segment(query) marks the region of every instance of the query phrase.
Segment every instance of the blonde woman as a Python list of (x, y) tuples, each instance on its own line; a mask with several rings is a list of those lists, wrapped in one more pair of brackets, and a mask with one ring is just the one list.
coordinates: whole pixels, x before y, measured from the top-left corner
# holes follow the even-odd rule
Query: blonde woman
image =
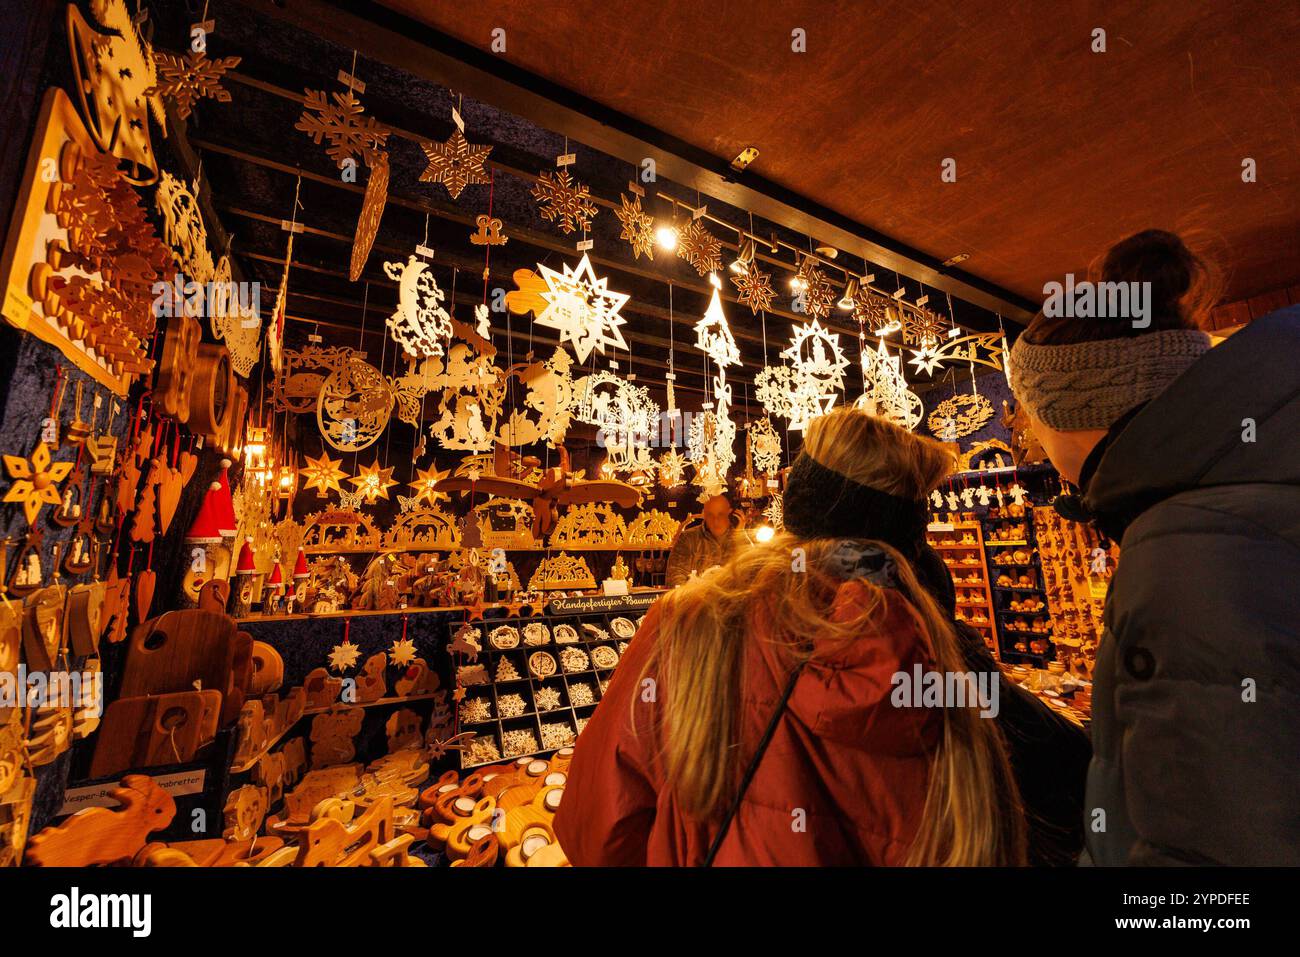
[(1024, 818), (1001, 733), (973, 699), (961, 707), (923, 707), (897, 693), (899, 675), (967, 673), (961, 639), (914, 572), (926, 524), (925, 496), (949, 473), (951, 458), (938, 445), (858, 410), (840, 409), (811, 423), (784, 497), (785, 530), (770, 542), (744, 551), (665, 596), (651, 609), (577, 746), (555, 832), (571, 861), (579, 865), (994, 865), (1024, 862)]

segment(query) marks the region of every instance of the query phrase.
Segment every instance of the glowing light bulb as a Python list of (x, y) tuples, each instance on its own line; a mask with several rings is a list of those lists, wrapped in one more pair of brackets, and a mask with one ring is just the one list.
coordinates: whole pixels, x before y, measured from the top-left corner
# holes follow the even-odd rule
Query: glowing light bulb
[(676, 248), (678, 243), (678, 230), (674, 227), (669, 226), (659, 227), (656, 231), (656, 241), (660, 248), (667, 250), (672, 250)]
[(770, 525), (763, 525), (756, 530), (755, 534), (756, 540), (760, 543), (765, 543), (769, 541), (774, 537), (775, 531)]

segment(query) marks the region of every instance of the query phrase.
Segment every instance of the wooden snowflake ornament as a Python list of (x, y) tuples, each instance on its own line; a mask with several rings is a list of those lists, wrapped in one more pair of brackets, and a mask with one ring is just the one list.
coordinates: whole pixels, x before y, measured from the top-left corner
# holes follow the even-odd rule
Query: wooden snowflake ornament
[(687, 227), (679, 231), (677, 247), (677, 255), (690, 263), (701, 276), (720, 269), (722, 265), (720, 241), (711, 234), (700, 219), (693, 219)]
[(374, 117), (364, 116), (364, 107), (351, 90), (328, 94), (318, 90), (304, 90), (304, 111), (294, 128), (308, 134), (317, 145), (328, 140), (327, 154), (341, 167), (347, 159), (362, 159), (370, 166), (376, 165), (390, 132), (379, 124)]
[(821, 271), (816, 260), (809, 256), (805, 256), (800, 265), (795, 277), (799, 290), (796, 296), (796, 306), (802, 303), (803, 311), (819, 319), (829, 317), (836, 295), (835, 288)]
[(453, 200), (457, 199), (467, 185), (490, 183), (490, 176), (484, 168), (484, 164), (493, 147), (470, 144), (460, 130), (456, 129), (448, 140), (442, 143), (423, 141), (419, 143), (429, 163), (420, 177), (420, 182), (442, 183)]
[(654, 219), (642, 209), (640, 196), (634, 196), (630, 198), (625, 194), (620, 194), (621, 207), (614, 211), (621, 225), (620, 238), (630, 244), (635, 258), (639, 258), (643, 254), (649, 259), (654, 260)]
[(50, 448), (43, 442), (37, 445), (29, 460), (20, 456), (4, 455), (3, 459), (7, 472), (13, 481), (3, 500), (7, 503), (21, 503), (25, 517), (29, 525), (34, 525), (44, 505), (58, 506), (61, 501), (59, 484), (65, 480), (73, 468), (74, 462), (52, 462)]
[(574, 182), (566, 170), (556, 171), (542, 171), (531, 193), (539, 205), (539, 215), (548, 222), (559, 222), (561, 230), (567, 234), (577, 231), (589, 231), (592, 220), (599, 210), (592, 199), (587, 185)]
[(231, 102), (231, 94), (220, 84), (226, 73), (239, 65), (242, 57), (234, 56), (209, 59), (204, 51), (190, 50), (182, 57), (162, 52), (155, 53), (159, 79), (156, 85), (149, 93), (158, 93), (175, 103), (177, 115), (184, 120), (190, 116), (196, 100), (206, 98), (225, 103)]
[(609, 291), (607, 278), (597, 278), (588, 257), (585, 253), (575, 270), (563, 263), (563, 272), (558, 272), (544, 265), (538, 265), (547, 290), (540, 294), (547, 306), (536, 319), (537, 324), (559, 330), (561, 343), (571, 342), (579, 362), (585, 362), (594, 349), (603, 354), (607, 345), (627, 350), (627, 344), (619, 328), (625, 321), (618, 312), (629, 299), (629, 295)]
[(731, 281), (737, 288), (739, 302), (749, 307), (754, 314), (768, 310), (775, 298), (775, 291), (771, 285), (770, 276), (759, 269), (754, 262), (750, 262), (743, 273), (731, 276)]

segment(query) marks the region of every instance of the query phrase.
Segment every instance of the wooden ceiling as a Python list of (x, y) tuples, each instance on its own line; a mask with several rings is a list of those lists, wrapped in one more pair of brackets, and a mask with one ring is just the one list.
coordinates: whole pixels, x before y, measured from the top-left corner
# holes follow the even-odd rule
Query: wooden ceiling
[[(727, 161), (749, 145), (761, 150), (752, 170), (760, 176), (940, 260), (967, 254), (963, 270), (1028, 299), (1041, 299), (1042, 285), (1068, 271), (1081, 272), (1108, 244), (1140, 228), (1161, 227), (1184, 231), (1225, 269), (1228, 299), (1242, 298), (1300, 282), (1300, 153), (1298, 143), (1300, 4), (973, 2), (909, 6), (848, 0), (786, 0), (780, 3), (576, 0), (540, 5), (498, 0), (464, 3), (382, 0), (384, 6), (485, 51), (496, 28), (505, 29), (505, 61)], [(956, 159), (956, 183), (941, 182), (941, 162)], [(1242, 183), (1242, 162), (1255, 159), (1259, 181)], [(806, 30), (807, 53), (791, 52), (791, 33)], [(1095, 28), (1106, 30), (1106, 53), (1089, 49)]]

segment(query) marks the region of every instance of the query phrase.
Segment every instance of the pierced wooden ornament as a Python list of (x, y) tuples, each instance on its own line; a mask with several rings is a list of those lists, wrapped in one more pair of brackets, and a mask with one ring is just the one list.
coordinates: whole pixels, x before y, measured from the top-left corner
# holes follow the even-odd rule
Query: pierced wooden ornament
[(434, 278), (427, 261), (412, 254), (404, 264), (399, 262), (385, 262), (384, 273), (399, 284), (399, 299), (397, 308), (387, 321), (388, 328), (393, 339), (407, 354), (421, 358), (444, 355), (446, 341), (452, 336), (451, 316), (442, 305), (445, 297)]
[(178, 118), (187, 119), (191, 114), (195, 101), (205, 98), (224, 103), (231, 102), (231, 95), (221, 84), (225, 74), (239, 65), (242, 58), (236, 55), (209, 59), (205, 51), (191, 50), (179, 57), (165, 52), (155, 53), (159, 82), (149, 91), (172, 101), (175, 105)]
[(342, 462), (341, 458), (337, 460), (330, 458), (327, 453), (323, 453), (315, 459), (309, 456), (305, 458), (305, 463), (300, 469), (299, 473), (304, 491), (313, 488), (319, 497), (327, 497), (330, 492), (341, 492), (340, 481), (347, 477), (347, 473), (339, 467)]
[(382, 536), (369, 518), (351, 509), (335, 508), (309, 515), (305, 518), (301, 546), (306, 554), (346, 552), (372, 552), (382, 547)]
[(679, 257), (686, 260), (702, 277), (722, 268), (720, 241), (709, 232), (702, 219), (694, 219), (684, 228), (679, 230), (676, 250)]
[(681, 523), (665, 512), (656, 509), (652, 509), (638, 514), (627, 526), (626, 543), (630, 545), (669, 547), (675, 539)]
[(547, 307), (536, 318), (536, 324), (558, 330), (561, 344), (570, 342), (580, 363), (585, 362), (593, 350), (604, 354), (607, 346), (624, 349), (628, 347), (619, 327), (627, 322), (618, 312), (629, 299), (630, 295), (609, 291), (607, 278), (597, 278), (588, 257), (585, 253), (575, 269), (563, 263), (560, 273), (543, 264), (538, 265), (547, 289), (542, 295)]
[(751, 261), (742, 274), (730, 276), (731, 280), (738, 290), (738, 302), (748, 306), (754, 315), (770, 309), (776, 295), (771, 283), (771, 276), (758, 268), (757, 264)]
[(619, 238), (629, 243), (637, 260), (642, 254), (653, 261), (654, 255), (654, 219), (642, 209), (640, 196), (633, 195), (630, 200), (627, 194), (620, 194), (621, 207), (614, 211), (621, 225)]
[(427, 166), (420, 176), (420, 182), (441, 183), (446, 187), (449, 195), (455, 201), (467, 185), (490, 183), (490, 176), (484, 168), (484, 164), (493, 147), (470, 144), (459, 129), (455, 129), (449, 139), (442, 143), (421, 140), (420, 145), (427, 159)]
[(450, 550), (461, 546), (454, 518), (435, 506), (402, 514), (393, 524), (384, 537), (384, 547), (392, 549), (421, 550)]
[(322, 383), (317, 400), (317, 421), (322, 435), (333, 448), (342, 451), (360, 451), (372, 445), (387, 427), (394, 400), (393, 393), (386, 379), (380, 371), (363, 360), (353, 357), (340, 370), (330, 373)]
[(534, 591), (555, 590), (590, 589), (596, 587), (595, 579), (583, 556), (573, 556), (563, 552), (557, 555), (546, 557), (539, 564), (529, 582), (529, 589)]
[(930, 414), (927, 424), (932, 434), (944, 441), (951, 442), (979, 431), (990, 421), (993, 415), (993, 406), (987, 398), (977, 393), (959, 393), (940, 402)]
[(531, 191), (534, 198), (539, 204), (539, 215), (547, 222), (558, 222), (561, 230), (567, 234), (577, 231), (586, 232), (590, 230), (592, 219), (600, 210), (592, 199), (587, 185), (573, 181), (567, 170), (551, 171), (544, 170), (539, 175), (538, 180)]
[(389, 130), (379, 124), (373, 116), (364, 116), (364, 107), (350, 88), (346, 93), (304, 90), (304, 111), (294, 128), (307, 134), (318, 145), (325, 141), (329, 142), (326, 152), (341, 168), (348, 159), (360, 159), (373, 168), (389, 135)]
[(579, 547), (615, 546), (625, 543), (628, 530), (623, 518), (614, 512), (609, 505), (601, 503), (573, 504), (561, 515), (552, 532), (549, 543), (551, 548), (568, 546)]

